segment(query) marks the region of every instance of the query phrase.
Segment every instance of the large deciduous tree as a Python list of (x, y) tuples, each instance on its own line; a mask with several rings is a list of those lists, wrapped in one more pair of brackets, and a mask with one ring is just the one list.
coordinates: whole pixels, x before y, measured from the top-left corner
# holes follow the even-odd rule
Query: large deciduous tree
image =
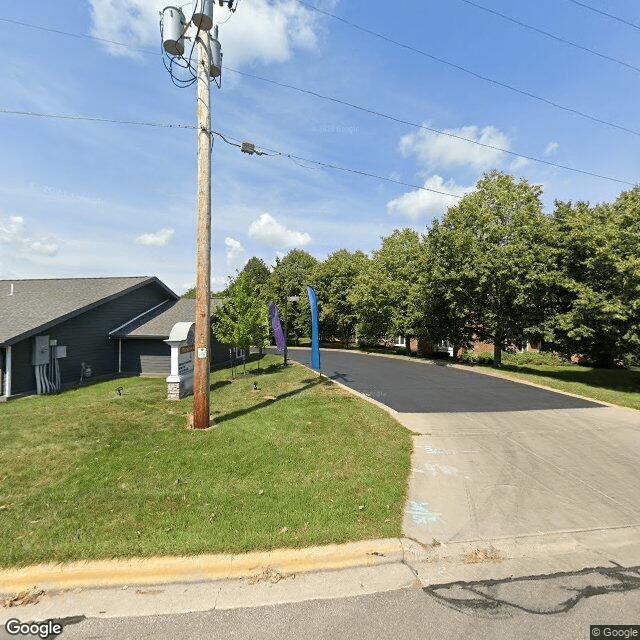
[[(293, 336), (297, 344), (300, 337), (310, 335), (310, 309), (306, 289), (306, 285), (310, 284), (312, 271), (318, 264), (318, 260), (305, 251), (294, 249), (281, 259), (276, 260), (276, 265), (270, 276), (265, 289), (267, 299), (273, 300), (277, 307), (280, 318), (287, 321), (287, 333)], [(296, 303), (285, 303), (286, 297), (300, 296), (300, 300)]]
[(629, 358), (637, 358), (640, 353), (640, 232), (640, 189), (636, 188), (620, 195), (614, 203), (591, 206), (583, 201), (576, 204), (557, 202), (554, 217), (555, 229), (554, 240), (559, 253), (564, 276), (555, 313), (549, 316), (545, 324), (547, 341), (557, 349), (569, 355), (579, 355), (587, 362), (600, 367), (610, 367)]
[(429, 312), (441, 316), (437, 322), (427, 323), (431, 336), (443, 336), (445, 323), (451, 325), (449, 339), (462, 345), (474, 337), (494, 344), (494, 364), (500, 365), (502, 351), (508, 344), (518, 344), (544, 320), (545, 307), (549, 304), (548, 289), (558, 274), (554, 264), (554, 252), (549, 242), (549, 219), (542, 213), (541, 188), (530, 184), (524, 179), (518, 182), (511, 176), (493, 170), (478, 181), (475, 191), (464, 196), (457, 205), (448, 210), (442, 223), (434, 224), (429, 232), (428, 290), (434, 297)]
[(364, 252), (360, 251), (350, 252), (344, 248), (332, 254), (315, 268), (312, 275), (312, 282), (315, 287), (318, 298), (320, 334), (325, 338), (335, 337), (340, 339), (346, 349), (354, 338), (356, 325), (358, 318), (356, 305), (353, 299), (352, 292), (358, 277), (367, 268), (368, 258)]

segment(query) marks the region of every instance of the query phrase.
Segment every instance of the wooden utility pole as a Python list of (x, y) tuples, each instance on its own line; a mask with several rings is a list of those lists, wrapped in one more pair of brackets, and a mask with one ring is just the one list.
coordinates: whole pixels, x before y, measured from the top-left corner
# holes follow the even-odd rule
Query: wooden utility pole
[(196, 266), (196, 301), (195, 340), (196, 354), (194, 370), (194, 415), (193, 428), (198, 429), (205, 429), (210, 427), (210, 339), (211, 323), (210, 319), (211, 293), (211, 144), (212, 140), (211, 127), (210, 90), (210, 38), (208, 30), (200, 29), (197, 43), (198, 53), (197, 80), (197, 156), (198, 186), (197, 209)]

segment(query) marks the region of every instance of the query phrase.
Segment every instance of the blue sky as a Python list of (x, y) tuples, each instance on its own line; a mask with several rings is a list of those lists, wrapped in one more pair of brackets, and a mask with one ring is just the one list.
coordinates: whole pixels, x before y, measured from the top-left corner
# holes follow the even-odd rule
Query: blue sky
[[(640, 98), (640, 30), (565, 0), (514, 3), (503, 0), (479, 0), (474, 3), (618, 60), (613, 62), (542, 35), (461, 0), (442, 2), (310, 0), (311, 4), (355, 24), (424, 52), (427, 56), (393, 44), (291, 0), (240, 0), (235, 14), (217, 8), (221, 41), (224, 56), (222, 90), (212, 87), (213, 129), (232, 139), (302, 157), (456, 195), (465, 194), (488, 169), (501, 169), (543, 187), (546, 212), (552, 211), (554, 200), (610, 201), (640, 179), (640, 125), (636, 114)], [(0, 279), (156, 275), (180, 294), (195, 282), (196, 135), (194, 130), (0, 114)], [(68, 0), (62, 4), (33, 0), (28, 3), (4, 3), (0, 15), (1, 86), (0, 109), (168, 124), (195, 124), (195, 89), (174, 87), (160, 59), (158, 12), (166, 3), (153, 0)], [(250, 156), (216, 138), (213, 149), (212, 288), (217, 289), (254, 254), (269, 264), (293, 248), (303, 248), (321, 260), (339, 248), (372, 252), (394, 228), (412, 227), (421, 232), (456, 199), (424, 190), (276, 156)], [(244, 76), (232, 69), (322, 94), (403, 120), (520, 154), (628, 182), (621, 183), (538, 163)], [(640, 6), (623, 0), (585, 0), (586, 4), (640, 26)], [(481, 79), (452, 65), (610, 123), (602, 124)], [(15, 21), (66, 32), (129, 44), (129, 48), (19, 25)]]

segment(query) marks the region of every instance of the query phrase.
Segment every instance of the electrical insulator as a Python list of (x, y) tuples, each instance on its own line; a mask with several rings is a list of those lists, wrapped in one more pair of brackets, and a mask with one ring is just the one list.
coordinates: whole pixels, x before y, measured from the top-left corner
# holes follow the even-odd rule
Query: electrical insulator
[(181, 56), (184, 52), (185, 17), (180, 8), (169, 6), (163, 10), (161, 23), (162, 25), (163, 43), (163, 48), (168, 54), (176, 56)]

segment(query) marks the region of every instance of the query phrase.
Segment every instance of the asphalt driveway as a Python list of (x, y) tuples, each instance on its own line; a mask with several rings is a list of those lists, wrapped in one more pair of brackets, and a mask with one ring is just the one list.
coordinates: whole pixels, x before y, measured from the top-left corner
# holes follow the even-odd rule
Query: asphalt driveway
[[(595, 401), (585, 400), (496, 377), (478, 374), (477, 372), (425, 362), (330, 350), (321, 350), (321, 371), (326, 376), (373, 398), (399, 412), (409, 413), (494, 412), (603, 407)], [(289, 358), (309, 366), (310, 349), (289, 349)]]
[[(640, 413), (469, 370), (425, 362), (340, 351), (321, 350), (322, 373), (394, 409), (394, 416), (414, 433), (408, 494), (402, 533), (428, 549), (435, 539), (441, 545), (467, 549), (495, 549), (498, 558), (521, 556), (535, 558), (534, 567), (548, 572), (614, 563), (624, 566), (640, 565)], [(308, 349), (291, 349), (290, 358), (308, 365), (310, 353)]]

